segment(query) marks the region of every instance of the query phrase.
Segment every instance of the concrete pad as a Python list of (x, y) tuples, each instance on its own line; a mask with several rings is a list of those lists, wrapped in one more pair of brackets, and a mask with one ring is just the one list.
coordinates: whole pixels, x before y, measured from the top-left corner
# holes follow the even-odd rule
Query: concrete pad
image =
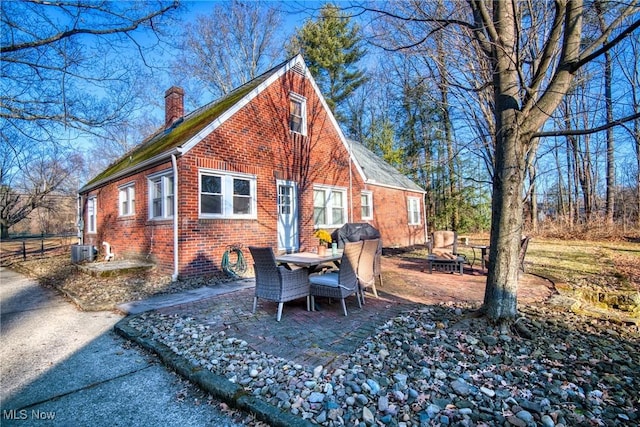
[(247, 288), (255, 287), (255, 279), (250, 278), (231, 282), (221, 283), (211, 287), (204, 287), (174, 294), (159, 295), (142, 301), (135, 301), (121, 304), (116, 307), (125, 314), (138, 314), (143, 312), (192, 302)]
[(113, 312), (82, 312), (66, 301), (54, 290), (48, 289), (10, 270), (0, 267), (0, 295), (2, 302), (0, 317), (0, 425), (5, 426), (56, 425), (129, 426), (166, 425), (173, 426), (205, 425), (240, 426), (235, 421), (211, 404), (194, 404), (194, 396), (202, 396), (201, 392), (175, 374), (166, 370), (156, 357), (116, 335), (112, 328), (123, 317)]

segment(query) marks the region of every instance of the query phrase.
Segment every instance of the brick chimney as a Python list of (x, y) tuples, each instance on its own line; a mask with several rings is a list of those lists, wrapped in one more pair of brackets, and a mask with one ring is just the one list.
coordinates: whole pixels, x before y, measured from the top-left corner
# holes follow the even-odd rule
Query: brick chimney
[(165, 92), (165, 129), (170, 127), (174, 122), (184, 116), (184, 91), (181, 87), (173, 86)]

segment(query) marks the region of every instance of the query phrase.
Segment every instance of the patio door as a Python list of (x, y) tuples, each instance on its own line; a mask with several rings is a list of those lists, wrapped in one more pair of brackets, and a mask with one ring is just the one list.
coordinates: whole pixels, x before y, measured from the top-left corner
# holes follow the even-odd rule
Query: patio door
[(297, 195), (297, 184), (292, 181), (277, 180), (277, 193), (278, 223), (277, 227), (278, 239), (278, 249), (288, 252), (296, 252), (299, 248), (298, 210)]

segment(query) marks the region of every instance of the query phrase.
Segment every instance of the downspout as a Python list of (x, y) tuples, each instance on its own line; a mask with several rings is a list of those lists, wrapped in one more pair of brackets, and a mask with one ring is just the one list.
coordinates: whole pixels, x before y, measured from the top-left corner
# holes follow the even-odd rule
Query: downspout
[(77, 219), (76, 225), (77, 229), (77, 235), (78, 242), (79, 246), (84, 244), (84, 209), (83, 196), (79, 193), (77, 193), (77, 207), (76, 211)]
[(352, 143), (350, 139), (349, 140), (349, 196), (349, 216), (347, 222), (351, 223), (353, 220), (353, 183), (352, 160)]
[(174, 282), (178, 280), (179, 263), (178, 224), (178, 173), (177, 162), (175, 154), (171, 154), (171, 159), (173, 171), (173, 195), (174, 193), (173, 202), (173, 235), (174, 251), (173, 249), (174, 257), (174, 271), (170, 279)]
[(426, 192), (424, 193), (423, 194), (423, 209), (424, 229), (424, 235), (425, 239), (424, 241), (426, 246), (428, 243), (428, 236), (427, 215), (427, 208), (426, 210), (427, 204), (427, 196)]

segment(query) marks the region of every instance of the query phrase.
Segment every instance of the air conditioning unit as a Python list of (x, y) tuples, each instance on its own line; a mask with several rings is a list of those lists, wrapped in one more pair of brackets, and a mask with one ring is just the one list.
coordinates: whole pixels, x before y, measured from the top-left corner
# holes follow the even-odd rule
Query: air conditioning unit
[(71, 259), (72, 263), (79, 263), (87, 261), (94, 261), (97, 254), (97, 249), (92, 245), (71, 245)]

